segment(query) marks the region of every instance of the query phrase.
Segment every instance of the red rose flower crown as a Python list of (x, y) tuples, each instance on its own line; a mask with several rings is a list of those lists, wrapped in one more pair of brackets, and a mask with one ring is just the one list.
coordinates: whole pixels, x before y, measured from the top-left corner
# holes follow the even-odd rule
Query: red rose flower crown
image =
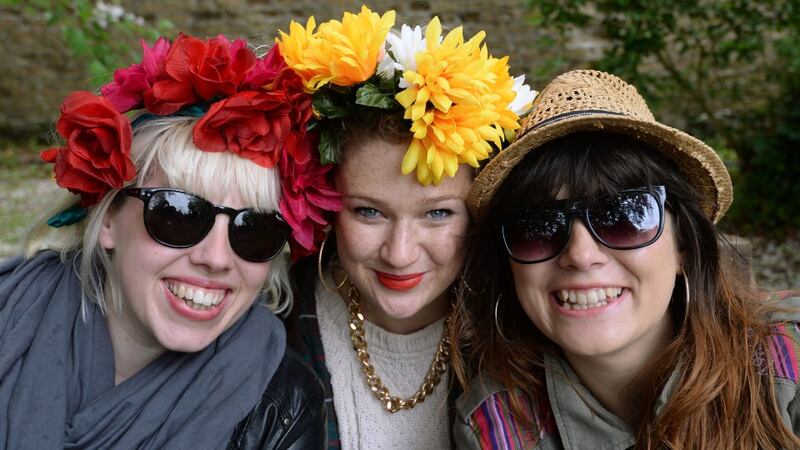
[[(82, 219), (88, 207), (97, 203), (109, 190), (121, 188), (137, 174), (130, 157), (132, 130), (138, 123), (157, 116), (188, 115), (202, 118), (193, 129), (193, 141), (200, 150), (211, 152), (230, 151), (263, 167), (280, 167), (283, 194), (279, 209), (292, 231), (290, 242), (293, 259), (315, 252), (330, 221), (329, 212), (341, 210), (341, 195), (333, 190), (329, 165), (323, 165), (313, 156), (318, 140), (316, 132), (308, 130), (313, 114), (311, 96), (305, 92), (303, 80), (288, 67), (277, 46), (259, 59), (242, 38), (231, 42), (221, 35), (206, 41), (181, 33), (173, 43), (162, 37), (150, 48), (142, 41), (143, 55), (142, 62), (114, 72), (114, 80), (101, 88), (102, 96), (83, 91), (74, 92), (63, 101), (56, 129), (65, 141), (64, 146), (42, 151), (41, 159), (53, 163), (56, 183), (81, 197), (80, 205), (63, 212), (47, 222), (54, 226), (68, 225)], [(124, 113), (142, 109), (147, 110), (132, 123)]]

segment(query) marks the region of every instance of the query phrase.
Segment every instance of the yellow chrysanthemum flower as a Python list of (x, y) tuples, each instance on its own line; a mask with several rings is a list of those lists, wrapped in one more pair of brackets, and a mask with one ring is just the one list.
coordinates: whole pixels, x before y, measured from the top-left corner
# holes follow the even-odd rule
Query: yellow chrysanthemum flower
[(494, 146), (499, 149), (505, 137), (505, 129), (512, 130), (517, 128), (518, 116), (507, 107), (515, 99), (514, 80), (508, 73), (507, 58), (499, 59), (489, 56), (486, 47), (481, 45), (485, 33), (480, 32), (468, 41), (464, 41), (462, 27), (456, 28), (441, 39), (441, 24), (435, 16), (426, 29), (426, 50), (416, 54), (417, 70), (406, 70), (402, 76), (409, 86), (394, 97), (405, 109), (404, 117), (412, 121), (413, 139), (403, 159), (402, 171), (405, 175), (416, 169), (418, 181), (423, 184), (439, 184), (443, 176), (454, 176), (460, 162), (478, 168), (478, 162), (488, 157)]
[(364, 6), (359, 14), (344, 13), (342, 21), (332, 20), (321, 24), (315, 33), (316, 24), (314, 18), (310, 18), (305, 27), (293, 21), (290, 25), (289, 35), (281, 31), (277, 42), (287, 65), (302, 77), (308, 90), (313, 92), (328, 83), (341, 86), (352, 86), (365, 81), (375, 74), (376, 68), (383, 55), (385, 39), (395, 20), (395, 11), (388, 11), (381, 17)]

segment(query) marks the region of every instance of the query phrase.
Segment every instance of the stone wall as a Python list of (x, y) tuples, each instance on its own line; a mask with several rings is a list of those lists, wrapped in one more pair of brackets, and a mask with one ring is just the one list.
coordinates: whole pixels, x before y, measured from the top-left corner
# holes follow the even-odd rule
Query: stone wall
[[(42, 20), (26, 16), (20, 8), (2, 7), (0, 12), (0, 67), (3, 75), (0, 79), (0, 136), (25, 137), (41, 136), (50, 129), (59, 104), (68, 92), (87, 86), (87, 76), (80, 63), (73, 59), (63, 43), (60, 31), (55, 28), (48, 29)], [(166, 18), (175, 24), (175, 30), (203, 36), (212, 36), (222, 32), (230, 37), (243, 36), (255, 42), (270, 43), (277, 29), (287, 30), (291, 19), (303, 22), (312, 13), (318, 22), (341, 17), (342, 11), (358, 11), (362, 2), (339, 0), (122, 0), (121, 5), (127, 10), (145, 18), (150, 23)], [(486, 41), (493, 56), (509, 54), (513, 74), (533, 74), (542, 54), (551, 50), (537, 45), (538, 33), (526, 18), (522, 0), (474, 0), (382, 1), (374, 0), (367, 3), (370, 8), (379, 13), (392, 8), (397, 12), (397, 22), (425, 25), (433, 15), (438, 15), (446, 29), (464, 25), (467, 37), (482, 29), (487, 32)], [(586, 55), (596, 54), (598, 46), (581, 37), (569, 58), (573, 67)], [(542, 75), (540, 79), (533, 79), (533, 88), (540, 88), (550, 74)]]

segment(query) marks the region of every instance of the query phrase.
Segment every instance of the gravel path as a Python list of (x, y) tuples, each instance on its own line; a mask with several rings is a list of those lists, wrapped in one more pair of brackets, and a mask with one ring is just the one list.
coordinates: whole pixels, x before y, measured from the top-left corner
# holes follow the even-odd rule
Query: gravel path
[(800, 239), (788, 239), (781, 242), (753, 236), (750, 240), (753, 248), (752, 263), (758, 285), (768, 290), (800, 289)]
[(0, 179), (0, 211), (4, 211), (0, 218), (0, 257), (4, 258), (18, 253), (19, 245), (28, 228), (39, 216), (50, 195), (58, 188), (53, 181), (46, 179), (16, 180), (11, 181)]

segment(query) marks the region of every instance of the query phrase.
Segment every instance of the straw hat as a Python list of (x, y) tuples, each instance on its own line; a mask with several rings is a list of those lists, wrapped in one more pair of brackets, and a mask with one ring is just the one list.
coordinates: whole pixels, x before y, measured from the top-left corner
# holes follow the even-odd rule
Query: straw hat
[(686, 178), (701, 194), (701, 209), (715, 222), (721, 218), (732, 202), (733, 191), (729, 173), (714, 150), (701, 141), (681, 131), (657, 122), (645, 102), (635, 88), (614, 75), (598, 71), (578, 70), (560, 75), (547, 85), (535, 101), (531, 113), (523, 121), (516, 141), (499, 153), (477, 176), (466, 199), (467, 205), (473, 217), (482, 217), (489, 201), (508, 174), (529, 152), (554, 139), (577, 132), (602, 130), (626, 135), (646, 144), (675, 162)]

